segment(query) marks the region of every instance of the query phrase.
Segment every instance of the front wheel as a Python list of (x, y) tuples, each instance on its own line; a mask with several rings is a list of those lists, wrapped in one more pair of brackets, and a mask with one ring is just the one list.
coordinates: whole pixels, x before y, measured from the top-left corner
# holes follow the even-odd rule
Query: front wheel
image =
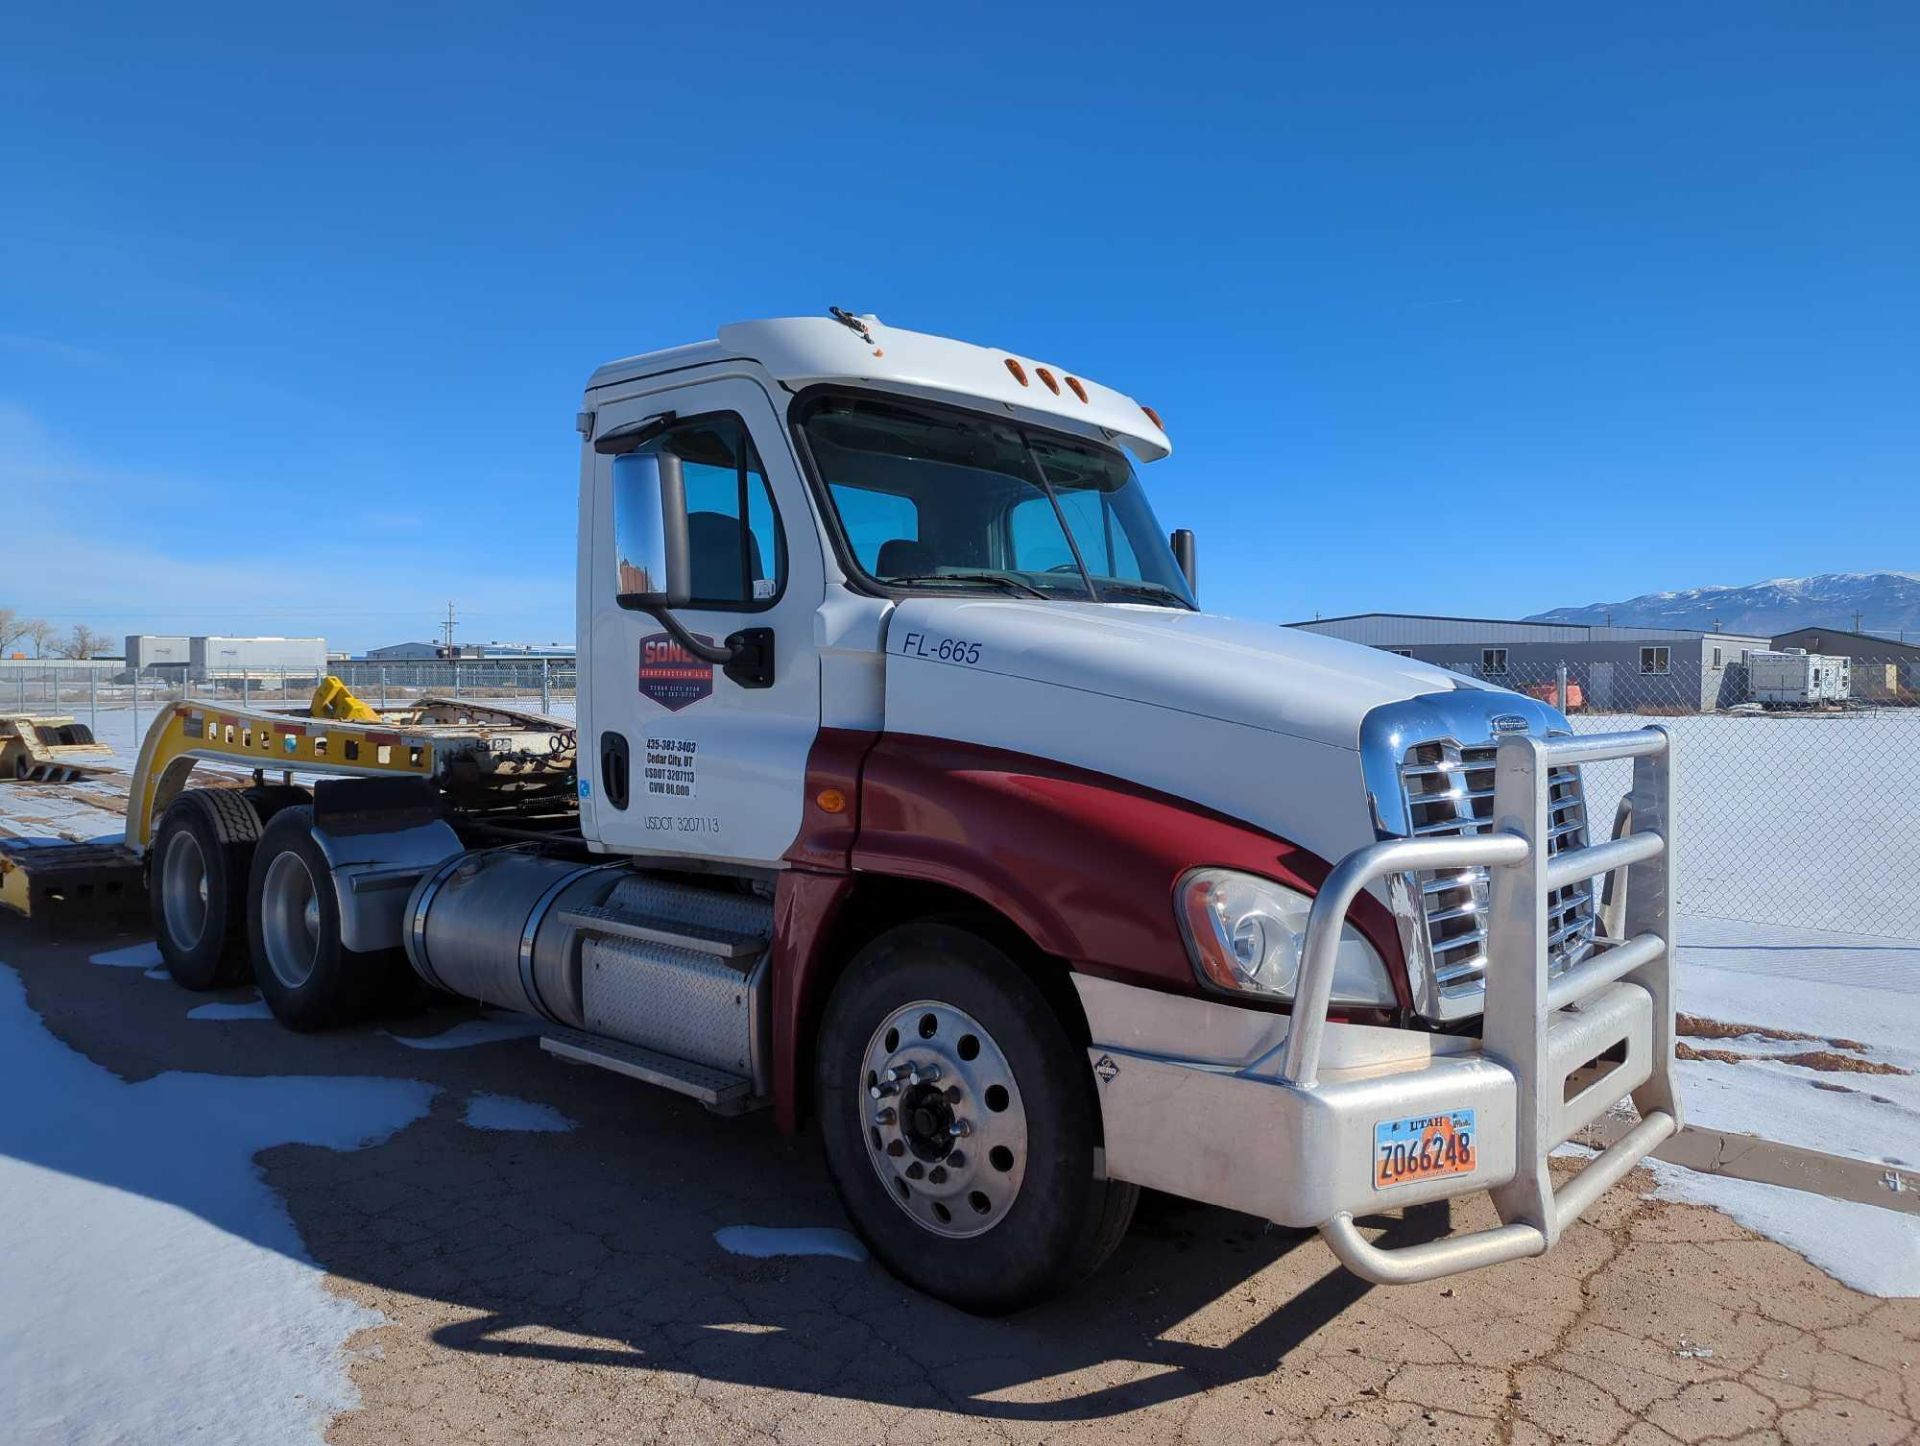
[(816, 1100), (829, 1171), (856, 1228), (887, 1268), (916, 1287), (968, 1310), (989, 1314), (1015, 1310), (1067, 1289), (1097, 1268), (1116, 1248), (1133, 1214), (1137, 1187), (1095, 1178), (1097, 1107), (1084, 1051), (1073, 1044), (1036, 984), (1004, 952), (977, 934), (948, 924), (915, 924), (893, 930), (868, 945), (849, 968), (830, 1001), (821, 1038)]

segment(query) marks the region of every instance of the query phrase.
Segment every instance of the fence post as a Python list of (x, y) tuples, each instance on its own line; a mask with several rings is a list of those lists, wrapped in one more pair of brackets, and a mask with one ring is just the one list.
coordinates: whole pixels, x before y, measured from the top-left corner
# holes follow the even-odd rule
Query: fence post
[(250, 673), (243, 668), (241, 674), (243, 707), (250, 706)]
[(88, 671), (89, 683), (89, 729), (97, 735), (98, 730), (97, 713), (97, 688), (98, 674), (96, 669), (90, 667)]
[(387, 669), (383, 664), (379, 669), (379, 683), (380, 705), (383, 710), (387, 707)]
[(550, 667), (549, 660), (542, 658), (540, 666), (541, 708), (542, 714), (551, 713), (550, 688)]
[(460, 670), (458, 658), (451, 660), (453, 692), (453, 696), (457, 698), (461, 696)]
[(1563, 660), (1558, 666), (1557, 675), (1557, 688), (1558, 708), (1564, 715), (1568, 710), (1568, 668)]

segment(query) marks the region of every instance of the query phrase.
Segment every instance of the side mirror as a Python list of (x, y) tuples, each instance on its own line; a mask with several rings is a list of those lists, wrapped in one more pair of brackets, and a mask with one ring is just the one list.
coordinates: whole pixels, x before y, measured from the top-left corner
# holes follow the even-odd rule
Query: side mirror
[(1191, 529), (1174, 529), (1169, 539), (1172, 552), (1177, 563), (1186, 579), (1190, 591), (1197, 597), (1197, 562), (1195, 534)]
[(684, 605), (691, 596), (687, 512), (680, 458), (669, 454), (626, 453), (613, 458), (612, 494), (618, 601), (622, 607), (642, 611)]

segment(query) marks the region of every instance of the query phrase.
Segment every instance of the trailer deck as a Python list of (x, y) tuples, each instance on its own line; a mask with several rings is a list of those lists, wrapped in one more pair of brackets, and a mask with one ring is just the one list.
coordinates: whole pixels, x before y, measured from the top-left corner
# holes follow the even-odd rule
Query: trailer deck
[[(450, 811), (472, 818), (558, 820), (575, 812), (575, 735), (569, 721), (513, 707), (443, 696), (426, 696), (405, 706), (372, 711), (374, 721), (347, 721), (292, 708), (248, 708), (208, 699), (188, 699), (162, 707), (145, 733), (131, 777), (122, 840), (77, 843), (0, 838), (0, 907), (38, 918), (60, 903), (141, 905), (144, 859), (157, 820), (201, 764), (249, 771), (257, 784), (326, 777), (421, 779), (443, 796)], [(30, 734), (42, 754), (52, 747), (35, 729), (71, 726), (74, 720), (7, 716), (0, 719), (0, 740), (16, 741)], [(74, 773), (95, 767), (78, 760), (75, 747), (89, 749), (84, 758), (112, 755), (89, 737), (83, 743), (58, 745)], [(0, 756), (11, 767), (13, 747)]]

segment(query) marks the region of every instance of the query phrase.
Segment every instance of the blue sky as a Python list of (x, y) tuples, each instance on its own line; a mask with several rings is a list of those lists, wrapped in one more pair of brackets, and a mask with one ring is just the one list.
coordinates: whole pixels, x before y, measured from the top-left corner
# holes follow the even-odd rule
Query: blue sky
[(1504, 615), (1667, 588), (1824, 571), (1920, 566), (1920, 9), (1894, 5), (1152, 7), (601, 7), (572, 16), (461, 6), (10, 8), (0, 57), (0, 604), (111, 630), (320, 632), (352, 648), (426, 635), (451, 597), (477, 639), (570, 640), (578, 389), (599, 360), (708, 336), (722, 321), (844, 307), (1057, 361), (1133, 393), (1167, 417), (1176, 455), (1144, 471), (1164, 523), (1196, 528), (1209, 608), (1276, 620), (1377, 608)]

